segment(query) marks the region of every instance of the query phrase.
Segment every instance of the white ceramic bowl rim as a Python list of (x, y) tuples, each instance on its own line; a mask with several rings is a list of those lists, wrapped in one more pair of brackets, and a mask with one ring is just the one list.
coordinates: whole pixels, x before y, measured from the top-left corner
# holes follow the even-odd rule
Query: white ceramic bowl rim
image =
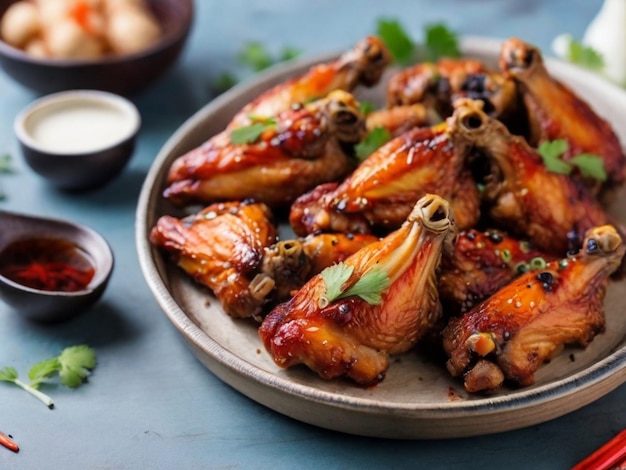
[[(98, 90), (70, 90), (47, 95), (36, 100), (21, 111), (16, 117), (14, 123), (14, 132), (19, 141), (36, 151), (61, 157), (91, 154), (100, 152), (117, 146), (131, 138), (137, 134), (141, 125), (141, 117), (137, 108), (131, 101), (117, 94)], [(28, 130), (27, 122), (33, 115), (51, 107), (56, 107), (64, 103), (92, 103), (106, 106), (112, 108), (128, 117), (128, 125), (123, 129), (118, 137), (102, 146), (95, 146), (88, 150), (70, 150), (62, 152), (45, 147), (32, 137)]]

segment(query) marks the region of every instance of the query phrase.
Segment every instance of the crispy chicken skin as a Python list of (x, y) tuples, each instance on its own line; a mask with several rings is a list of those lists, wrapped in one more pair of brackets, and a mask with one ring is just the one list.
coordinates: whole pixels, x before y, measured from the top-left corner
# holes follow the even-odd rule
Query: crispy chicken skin
[(443, 257), (439, 279), (439, 291), (446, 316), (450, 316), (468, 311), (475, 305), (489, 296), (524, 272), (541, 267), (552, 258), (548, 255), (533, 248), (530, 243), (515, 238), (502, 231), (494, 229), (483, 231), (472, 229), (460, 232), (451, 254)]
[(438, 321), (441, 312), (436, 285), (436, 272), (444, 246), (456, 235), (447, 202), (438, 196), (427, 195), (418, 201), (405, 223), (396, 231), (379, 241), (368, 245), (346, 259), (343, 264), (354, 269), (342, 287), (343, 293), (371, 270), (380, 270), (388, 276), (390, 283), (381, 293), (381, 303), (371, 305), (360, 297), (351, 295), (331, 301), (327, 298), (329, 286), (325, 283), (323, 273), (315, 276), (300, 289), (291, 300), (276, 307), (264, 320), (259, 330), (261, 340), (276, 363), (283, 368), (302, 363), (327, 380), (345, 375), (359, 384), (372, 385), (382, 380), (389, 364), (388, 355), (406, 352)]
[(274, 291), (271, 295), (272, 301), (284, 301), (291, 297), (295, 291), (299, 289), (313, 276), (317, 274), (327, 267), (343, 261), (358, 250), (378, 240), (376, 236), (364, 234), (337, 234), (323, 233), (296, 239), (280, 241), (265, 249), (261, 269), (261, 274), (269, 279), (275, 284)]
[(618, 268), (624, 255), (624, 244), (614, 227), (608, 225), (591, 229), (586, 236), (582, 250), (576, 255), (550, 262), (543, 270), (527, 272), (461, 317), (452, 319), (443, 333), (444, 348), (449, 357), (447, 368), (454, 377), (464, 374), (465, 388), (471, 392), (498, 388), (504, 379), (526, 386), (534, 383), (534, 374), (541, 364), (560, 352), (564, 345), (587, 346), (597, 334), (603, 331), (605, 324), (603, 301), (610, 274)]
[(293, 105), (306, 103), (321, 98), (336, 89), (350, 91), (360, 84), (368, 87), (377, 84), (390, 61), (390, 56), (384, 43), (376, 37), (370, 36), (361, 40), (350, 50), (346, 52), (333, 62), (313, 66), (303, 75), (286, 81), (263, 93), (247, 105), (235, 115), (228, 127), (233, 128), (244, 126), (250, 124), (250, 116), (272, 117), (288, 109)]
[(439, 115), (423, 105), (419, 104), (397, 106), (373, 111), (366, 116), (366, 127), (369, 132), (378, 128), (385, 128), (393, 137), (398, 136), (411, 129), (417, 127), (428, 127), (441, 123)]
[(301, 236), (319, 231), (336, 232), (350, 232), (387, 231), (396, 229), (403, 223), (418, 200), (427, 193), (436, 193), (450, 202), (459, 229), (465, 229), (474, 225), (479, 218), (479, 192), (465, 161), (469, 148), (462, 142), (454, 143), (446, 124), (427, 128), (415, 128), (393, 139), (371, 154), (354, 172), (338, 185), (329, 184), (317, 188), (297, 199), (291, 207), (290, 222), (295, 232)]
[(453, 102), (457, 99), (463, 97), (482, 100), (485, 104), (485, 109), (499, 117), (504, 118), (517, 109), (517, 92), (515, 82), (498, 72), (487, 69), (481, 61), (466, 58), (458, 59), (443, 58), (435, 63), (420, 63), (405, 69), (390, 78), (387, 88), (387, 102), (390, 107), (420, 103), (428, 109), (434, 110), (443, 118), (448, 117), (453, 111)]
[(528, 239), (539, 249), (560, 257), (570, 250), (578, 248), (587, 230), (595, 226), (611, 223), (609, 216), (581, 181), (547, 170), (540, 155), (522, 137), (511, 134), (501, 122), (486, 115), (482, 110), (482, 105), (479, 101), (463, 100), (457, 102), (455, 113), (447, 121), (455, 136), (465, 140), (488, 159), (491, 165), (491, 173), (487, 176), (485, 188), (481, 193), (491, 220), (517, 236)]
[(212, 138), (201, 146), (176, 159), (171, 166), (168, 176), (168, 185), (164, 192), (164, 196), (179, 205), (195, 202), (210, 203), (218, 201), (243, 200), (251, 198), (274, 207), (288, 205), (299, 195), (321, 183), (341, 179), (354, 168), (354, 163), (341, 144), (353, 144), (359, 141), (365, 132), (365, 126), (358, 104), (352, 95), (340, 90), (335, 90), (322, 99), (302, 106), (296, 106), (275, 116), (276, 124), (267, 127), (255, 142), (236, 144), (231, 142), (231, 130), (226, 130)]
[(168, 252), (176, 263), (196, 281), (209, 288), (220, 302), (226, 313), (233, 317), (243, 318), (259, 315), (266, 300), (267, 286), (259, 282), (251, 286), (261, 264), (265, 248), (276, 242), (276, 231), (269, 208), (265, 204), (229, 202), (213, 204), (197, 213), (181, 219), (166, 215), (159, 218), (150, 235), (150, 242)]
[(531, 145), (536, 146), (541, 142), (562, 138), (569, 142), (569, 148), (562, 158), (566, 160), (582, 153), (591, 153), (603, 159), (608, 178), (607, 183), (611, 184), (622, 183), (626, 176), (626, 160), (619, 141), (610, 124), (595, 113), (590, 105), (566, 86), (551, 76), (545, 67), (541, 53), (538, 49), (516, 38), (511, 38), (503, 43), (500, 56), (500, 67), (503, 73), (517, 81), (527, 107), (530, 131), (529, 141)]

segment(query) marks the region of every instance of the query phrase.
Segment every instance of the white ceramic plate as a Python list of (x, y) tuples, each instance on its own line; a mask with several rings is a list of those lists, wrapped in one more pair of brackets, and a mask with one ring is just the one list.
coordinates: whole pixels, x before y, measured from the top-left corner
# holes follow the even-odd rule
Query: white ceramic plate
[[(160, 306), (188, 343), (194, 353), (210, 371), (242, 393), (274, 410), (299, 420), (333, 430), (356, 434), (389, 438), (446, 438), (487, 434), (529, 426), (558, 417), (586, 405), (611, 391), (626, 381), (626, 317), (623, 313), (624, 282), (611, 284), (606, 300), (607, 329), (586, 350), (570, 349), (539, 369), (534, 386), (520, 389), (503, 389), (488, 397), (468, 395), (459, 381), (451, 378), (440, 364), (431, 363), (416, 351), (393, 359), (385, 380), (375, 387), (365, 389), (343, 380), (325, 381), (304, 367), (282, 370), (275, 365), (260, 343), (255, 324), (229, 318), (208, 291), (198, 286), (149, 244), (148, 233), (161, 214), (181, 214), (161, 197), (168, 168), (176, 157), (199, 145), (212, 135), (222, 130), (233, 114), (262, 91), (292, 75), (302, 72), (316, 62), (330, 60), (329, 56), (311, 60), (304, 60), (274, 68), (247, 85), (239, 86), (210, 103), (189, 119), (169, 140), (159, 154), (147, 177), (138, 204), (136, 234), (140, 262), (144, 275)], [(565, 63), (548, 61), (549, 68), (555, 76), (567, 83), (593, 104), (597, 111), (612, 122), (622, 141), (626, 143), (626, 93), (598, 77)], [(493, 64), (499, 52), (499, 41), (468, 37), (463, 44), (464, 53)], [(367, 92), (367, 99), (383, 98), (382, 87)], [(616, 204), (618, 219), (626, 221), (626, 209)], [(626, 199), (625, 193), (618, 196), (621, 201)]]

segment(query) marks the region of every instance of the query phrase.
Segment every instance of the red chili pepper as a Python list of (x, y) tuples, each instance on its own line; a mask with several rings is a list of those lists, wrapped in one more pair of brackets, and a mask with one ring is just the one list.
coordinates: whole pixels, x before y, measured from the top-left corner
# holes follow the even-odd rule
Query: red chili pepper
[(609, 470), (626, 468), (626, 429), (625, 429), (585, 459), (572, 468), (572, 470)]
[(16, 453), (19, 452), (19, 447), (15, 441), (10, 437), (4, 433), (0, 432), (0, 444), (11, 450)]

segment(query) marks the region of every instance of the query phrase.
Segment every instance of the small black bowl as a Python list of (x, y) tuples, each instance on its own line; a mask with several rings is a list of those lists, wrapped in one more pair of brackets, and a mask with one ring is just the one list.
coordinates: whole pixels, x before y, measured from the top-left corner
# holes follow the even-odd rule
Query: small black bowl
[[(193, 0), (148, 0), (147, 4), (159, 22), (163, 32), (161, 40), (155, 45), (143, 51), (126, 55), (112, 55), (96, 60), (69, 60), (36, 58), (0, 40), (0, 66), (18, 83), (41, 94), (73, 89), (96, 89), (124, 95), (128, 95), (137, 92), (151, 84), (170, 68), (179, 56), (185, 45), (193, 22)], [(19, 0), (0, 0), (0, 18), (10, 6)]]
[(47, 291), (31, 288), (0, 275), (0, 297), (18, 313), (29, 319), (41, 322), (55, 322), (66, 320), (83, 312), (100, 299), (106, 288), (114, 268), (114, 257), (110, 246), (102, 236), (90, 228), (63, 220), (37, 217), (0, 210), (0, 255), (4, 255), (14, 242), (33, 239), (50, 240), (62, 240), (73, 244), (85, 253), (93, 265), (94, 275), (84, 289), (73, 292), (65, 292)]
[(141, 122), (139, 111), (130, 101), (118, 95), (94, 90), (77, 90), (56, 93), (38, 99), (22, 111), (15, 119), (14, 130), (26, 162), (37, 173), (59, 188), (69, 190), (83, 190), (94, 189), (107, 183), (121, 172), (131, 157)]

